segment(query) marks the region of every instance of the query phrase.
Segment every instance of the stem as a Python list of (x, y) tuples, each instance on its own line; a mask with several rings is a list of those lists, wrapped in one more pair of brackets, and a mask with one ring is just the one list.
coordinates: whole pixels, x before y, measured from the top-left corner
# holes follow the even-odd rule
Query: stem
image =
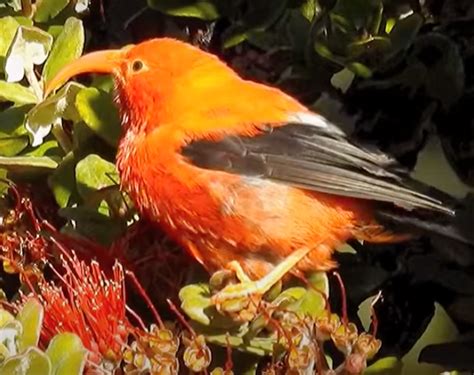
[(21, 9), (22, 13), (25, 17), (29, 17), (32, 16), (33, 10), (32, 3), (31, 5), (31, 0), (21, 0)]
[(347, 300), (345, 287), (342, 279), (340, 275), (337, 271), (333, 271), (333, 274), (338, 282), (340, 287), (341, 295), (342, 315), (342, 321), (344, 326), (347, 326), (348, 324), (347, 304)]
[(370, 305), (371, 310), (372, 330), (372, 336), (375, 338), (377, 334), (379, 321), (375, 310), (375, 306), (379, 300), (383, 298), (382, 294), (382, 290), (379, 290), (379, 291)]
[[(33, 65), (31, 63), (31, 66), (25, 66), (24, 71), (25, 69), (25, 76), (28, 82), (33, 90), (34, 94), (35, 94), (39, 101), (41, 101), (43, 97), (43, 91), (33, 69)], [(29, 64), (24, 64), (27, 65)]]
[(62, 126), (62, 122), (61, 118), (57, 118), (53, 123), (52, 130), (52, 132), (54, 136), (58, 142), (60, 146), (66, 154), (70, 151), (72, 150), (72, 143)]

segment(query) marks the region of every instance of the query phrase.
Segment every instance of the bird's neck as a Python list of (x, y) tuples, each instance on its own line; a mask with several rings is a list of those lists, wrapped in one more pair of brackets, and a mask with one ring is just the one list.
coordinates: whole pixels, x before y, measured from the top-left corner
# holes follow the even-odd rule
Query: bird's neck
[(145, 132), (144, 128), (130, 126), (123, 135), (119, 145), (116, 162), (120, 177), (122, 190), (128, 192), (139, 211), (156, 220), (161, 220), (163, 215), (168, 215), (170, 200), (168, 196), (171, 192), (185, 191), (192, 189), (193, 179), (186, 175), (187, 169), (183, 164), (179, 151), (180, 147), (173, 144), (173, 136), (165, 133), (165, 127), (159, 128), (152, 132)]

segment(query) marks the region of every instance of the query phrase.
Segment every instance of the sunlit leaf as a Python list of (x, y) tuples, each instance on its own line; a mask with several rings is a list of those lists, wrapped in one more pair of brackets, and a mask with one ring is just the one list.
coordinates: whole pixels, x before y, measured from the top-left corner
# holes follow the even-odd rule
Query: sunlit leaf
[(30, 105), (23, 105), (25, 106), (10, 107), (0, 112), (0, 137), (17, 136), (26, 134), (26, 130), (23, 125), (24, 125), (26, 114), (32, 106)]
[(34, 65), (40, 65), (44, 63), (52, 46), (53, 40), (52, 36), (40, 29), (35, 27), (20, 26), (17, 30), (15, 36), (7, 53), (5, 64), (5, 70), (6, 80), (9, 82), (17, 82), (24, 78), (25, 70), (32, 70)]
[(76, 98), (76, 107), (84, 122), (96, 133), (109, 144), (116, 147), (117, 146), (120, 133), (120, 122), (118, 112), (115, 106), (111, 95), (95, 88), (85, 88), (79, 92)]
[(395, 357), (386, 357), (378, 360), (367, 368), (364, 372), (364, 375), (398, 375), (402, 373), (403, 364), (401, 360)]
[(42, 173), (49, 172), (53, 170), (57, 167), (58, 163), (52, 158), (44, 156), (44, 157), (15, 156), (13, 157), (0, 157), (0, 166), (12, 172), (17, 173), (22, 173), (26, 174), (33, 173)]
[(82, 53), (84, 42), (84, 31), (82, 22), (76, 18), (72, 17), (67, 19), (61, 32), (55, 41), (48, 59), (44, 67), (43, 74), (44, 81), (47, 82), (64, 66), (68, 63), (79, 57)]
[(12, 41), (15, 35), (17, 29), (20, 25), (16, 19), (10, 16), (0, 18), (0, 71), (3, 71), (5, 58)]
[(43, 0), (39, 2), (35, 12), (34, 17), (35, 22), (46, 22), (55, 17), (66, 7), (70, 0)]
[(29, 149), (22, 153), (22, 156), (26, 156), (39, 157), (46, 156), (51, 157), (54, 159), (59, 159), (64, 155), (56, 140), (52, 139), (43, 143), (37, 147), (30, 147)]
[(70, 153), (66, 155), (52, 175), (49, 178), (48, 182), (57, 203), (61, 208), (67, 206), (70, 198), (76, 188), (75, 172), (75, 168), (76, 164), (74, 154)]
[(45, 136), (49, 134), (52, 123), (61, 118), (73, 121), (78, 121), (80, 117), (74, 104), (77, 93), (82, 89), (82, 86), (74, 82), (68, 82), (59, 92), (40, 103), (30, 111), (27, 118), (26, 127), (33, 139), (32, 144), (34, 146), (40, 145)]
[(0, 309), (0, 327), (2, 327), (6, 324), (15, 320), (15, 318), (11, 313), (6, 310)]
[(313, 290), (317, 292), (326, 296), (329, 296), (329, 281), (326, 273), (324, 272), (313, 272), (309, 274), (308, 279), (310, 285), (308, 287), (309, 290)]
[(302, 14), (307, 20), (311, 22), (315, 16), (320, 10), (320, 8), (317, 0), (305, 0), (301, 6), (300, 8)]
[(28, 375), (49, 375), (51, 372), (51, 364), (49, 358), (41, 351), (35, 347), (30, 347), (25, 353), (15, 356), (6, 359), (0, 367), (0, 373), (3, 374)]
[(179, 296), (181, 302), (181, 307), (188, 316), (195, 321), (205, 325), (210, 325), (210, 320), (205, 310), (210, 308), (212, 306), (210, 298), (210, 292), (209, 285), (205, 284), (194, 284), (183, 287), (180, 291)]
[(148, 5), (152, 8), (173, 16), (188, 17), (192, 17), (207, 20), (213, 20), (219, 17), (218, 9), (217, 8), (213, 1), (199, 0), (148, 0)]
[(5, 101), (14, 103), (19, 105), (24, 104), (32, 104), (37, 102), (38, 100), (36, 96), (33, 91), (26, 87), (17, 83), (13, 83), (7, 82), (0, 80), (0, 102)]
[(18, 154), (26, 148), (28, 144), (28, 137), (22, 136), (14, 136), (12, 137), (0, 137), (0, 156), (4, 156), (9, 157), (14, 156)]
[(103, 159), (99, 155), (91, 154), (77, 163), (76, 170), (76, 181), (79, 194), (86, 200), (92, 192), (102, 189), (115, 185), (118, 180), (118, 174), (114, 164)]
[(81, 340), (78, 336), (72, 333), (63, 333), (55, 336), (51, 341), (46, 351), (46, 353), (51, 361), (53, 373), (56, 375), (78, 375), (82, 374), (85, 366), (87, 354), (87, 350), (85, 349)]
[(20, 352), (31, 346), (36, 346), (39, 340), (42, 325), (44, 310), (40, 302), (35, 298), (30, 298), (23, 306), (17, 316), (17, 320), (22, 324), (23, 330), (22, 334), (18, 337), (17, 344)]

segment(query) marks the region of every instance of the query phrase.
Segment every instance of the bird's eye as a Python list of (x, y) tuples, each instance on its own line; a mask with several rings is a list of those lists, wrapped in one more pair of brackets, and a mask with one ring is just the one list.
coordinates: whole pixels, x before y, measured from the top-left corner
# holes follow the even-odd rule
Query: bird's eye
[(140, 60), (135, 60), (132, 64), (132, 68), (133, 72), (138, 72), (143, 69), (144, 65), (142, 61)]

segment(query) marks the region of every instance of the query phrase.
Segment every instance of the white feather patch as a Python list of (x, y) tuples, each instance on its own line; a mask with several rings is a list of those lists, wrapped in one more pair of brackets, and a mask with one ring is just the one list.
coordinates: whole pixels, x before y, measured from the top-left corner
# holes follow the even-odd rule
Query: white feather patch
[(307, 112), (299, 112), (290, 116), (289, 119), (290, 122), (306, 124), (315, 126), (325, 130), (333, 132), (334, 134), (345, 135), (345, 133), (338, 127), (332, 123), (324, 117), (315, 113)]

